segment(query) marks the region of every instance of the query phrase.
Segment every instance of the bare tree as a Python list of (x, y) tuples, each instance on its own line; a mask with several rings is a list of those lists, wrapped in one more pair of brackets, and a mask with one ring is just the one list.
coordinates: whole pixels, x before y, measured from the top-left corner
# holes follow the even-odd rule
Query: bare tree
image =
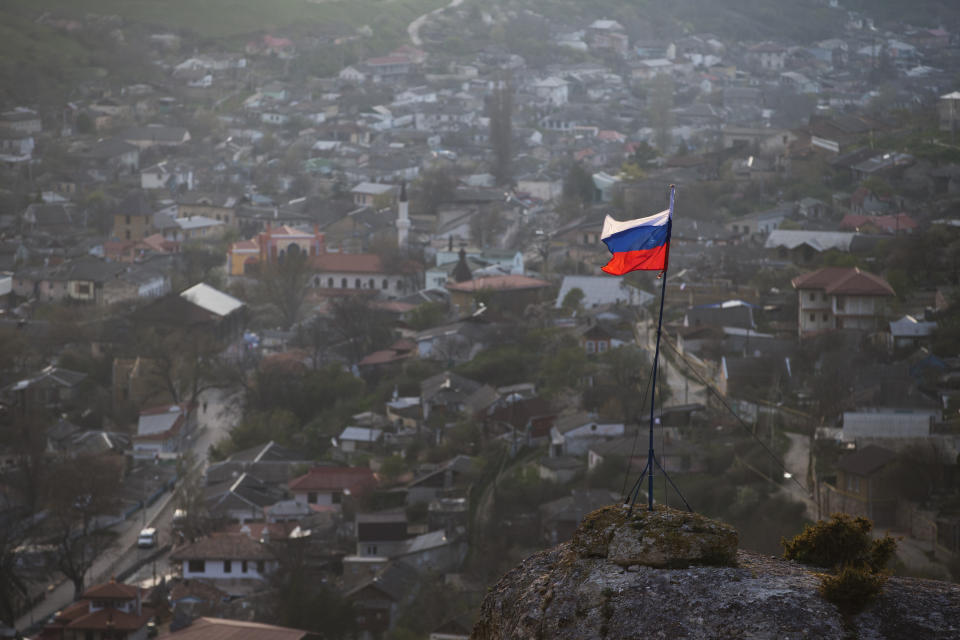
[(103, 525), (115, 514), (118, 504), (123, 458), (83, 456), (63, 459), (51, 464), (51, 472), (56, 481), (50, 483), (47, 494), (49, 541), (55, 547), (54, 558), (57, 568), (73, 583), (75, 600), (83, 592), (87, 573), (97, 558), (109, 548), (115, 539), (115, 533)]
[(305, 295), (311, 276), (309, 265), (309, 257), (295, 245), (291, 245), (282, 259), (275, 263), (262, 265), (258, 290), (258, 297), (276, 309), (282, 318), (282, 326), (288, 330), (299, 318)]

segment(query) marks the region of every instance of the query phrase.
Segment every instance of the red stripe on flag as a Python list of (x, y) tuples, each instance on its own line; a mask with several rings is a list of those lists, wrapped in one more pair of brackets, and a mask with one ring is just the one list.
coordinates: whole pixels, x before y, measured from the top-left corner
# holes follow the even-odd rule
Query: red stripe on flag
[(614, 253), (611, 259), (601, 270), (613, 275), (622, 275), (635, 270), (647, 270), (664, 271), (666, 264), (669, 242), (654, 249)]

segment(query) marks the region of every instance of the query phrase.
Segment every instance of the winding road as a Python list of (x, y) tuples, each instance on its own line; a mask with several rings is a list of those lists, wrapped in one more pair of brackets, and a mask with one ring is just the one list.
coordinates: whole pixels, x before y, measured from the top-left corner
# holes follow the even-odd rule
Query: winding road
[(452, 0), (448, 5), (433, 10), (420, 16), (414, 20), (408, 25), (407, 30), (409, 36), (412, 42), (415, 46), (422, 46), (423, 42), (419, 35), (420, 29), (427, 20), (431, 17), (439, 14), (447, 9), (454, 8), (463, 4), (464, 0)]

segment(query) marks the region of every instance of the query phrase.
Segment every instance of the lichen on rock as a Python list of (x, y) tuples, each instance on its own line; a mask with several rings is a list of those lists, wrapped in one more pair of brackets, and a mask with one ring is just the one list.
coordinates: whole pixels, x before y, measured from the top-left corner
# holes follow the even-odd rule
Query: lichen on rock
[(698, 514), (657, 506), (651, 511), (639, 508), (630, 511), (622, 505), (611, 505), (597, 510), (587, 515), (573, 536), (572, 548), (581, 558), (605, 558), (620, 566), (640, 565), (663, 568), (684, 568), (692, 565), (713, 566), (728, 566), (735, 563), (739, 535), (733, 527)]
[[(727, 638), (846, 640), (851, 637), (878, 639), (927, 638), (946, 640), (960, 637), (960, 585), (904, 578), (890, 578), (876, 602), (851, 618), (819, 594), (819, 575), (798, 563), (736, 549), (736, 533), (727, 525), (687, 513), (661, 508), (651, 512), (638, 509), (629, 515), (619, 506), (599, 509), (585, 518), (572, 541), (534, 554), (506, 574), (486, 595), (471, 640), (556, 640), (662, 638), (709, 640)], [(679, 559), (690, 564), (687, 568), (675, 568)]]

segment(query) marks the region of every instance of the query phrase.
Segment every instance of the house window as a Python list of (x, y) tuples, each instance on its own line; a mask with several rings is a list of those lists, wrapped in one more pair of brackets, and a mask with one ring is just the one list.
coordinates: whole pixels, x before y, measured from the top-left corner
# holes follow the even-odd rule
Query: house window
[(829, 321), (828, 320), (828, 315), (827, 313), (823, 313), (822, 316), (822, 320), (825, 322)]
[(126, 240), (130, 240), (131, 238), (131, 232), (128, 228), (126, 231), (125, 229), (125, 238)]
[(333, 277), (329, 277), (328, 280), (328, 287), (330, 288), (334, 288), (334, 279)]
[(248, 572), (248, 561), (246, 560), (242, 560), (241, 563), (241, 572), (245, 574)]
[(811, 292), (809, 295), (809, 299), (811, 302), (815, 301), (816, 297), (816, 294)]
[(377, 555), (377, 545), (367, 545), (366, 550), (366, 554), (369, 555)]
[(382, 289), (386, 290), (389, 286), (389, 282), (388, 279), (384, 278), (382, 282)]
[(607, 349), (607, 343), (604, 341), (598, 341), (597, 344), (597, 352), (600, 353), (604, 353)]
[(594, 341), (590, 340), (585, 342), (586, 352), (589, 354), (595, 353), (596, 349)]
[(307, 495), (307, 500), (308, 504), (316, 504), (317, 502), (317, 493), (315, 492), (309, 492)]
[(810, 313), (812, 314), (809, 314), (809, 318), (810, 322), (815, 322), (816, 320), (816, 316), (814, 313)]
[(342, 494), (339, 492), (333, 492), (331, 497), (333, 505), (334, 504), (341, 504), (342, 502)]
[(347, 278), (342, 278), (341, 283), (341, 288), (347, 288), (348, 284), (347, 283)]
[(261, 560), (258, 560), (256, 565), (256, 569), (258, 573), (263, 574), (265, 571), (265, 561)]
[(838, 311), (843, 311), (845, 308), (845, 297), (843, 296), (836, 296), (836, 307)]
[(368, 284), (369, 285), (368, 288), (370, 289), (374, 289), (375, 287), (375, 282), (373, 278), (370, 278)]
[(205, 560), (188, 560), (188, 571), (192, 573), (205, 573)]
[(860, 478), (856, 476), (846, 475), (846, 490), (859, 493), (860, 489)]
[(126, 215), (125, 218), (125, 223), (126, 225), (130, 225), (131, 223), (131, 217), (130, 215)]
[(90, 295), (90, 285), (87, 283), (77, 284), (77, 291), (78, 295)]
[(355, 288), (357, 289), (361, 289), (361, 282), (360, 278), (356, 278), (355, 281)]
[(226, 573), (231, 573), (232, 571), (232, 561), (230, 560), (224, 560), (223, 563), (223, 572)]

